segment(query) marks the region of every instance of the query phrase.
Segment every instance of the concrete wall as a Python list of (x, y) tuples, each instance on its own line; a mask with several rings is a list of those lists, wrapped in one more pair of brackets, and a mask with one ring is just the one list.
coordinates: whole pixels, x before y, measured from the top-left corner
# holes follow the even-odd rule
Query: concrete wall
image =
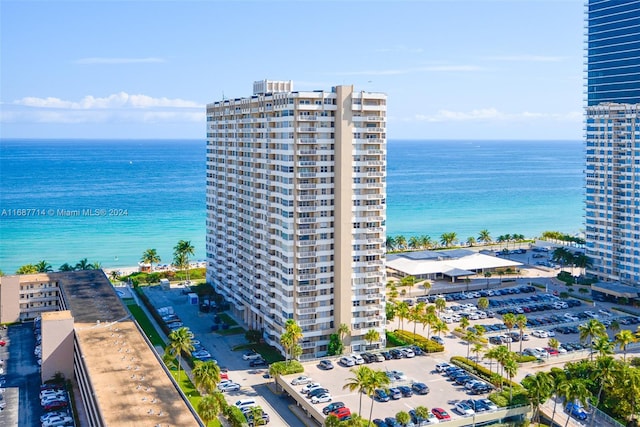
[(0, 277), (0, 323), (13, 323), (19, 321), (20, 315), (20, 302), (19, 298), (20, 282), (20, 276), (14, 275), (12, 276), (6, 276)]
[(74, 333), (74, 321), (70, 311), (61, 311), (57, 312), (42, 313), (42, 355), (41, 376), (43, 382), (52, 378), (57, 372), (61, 372), (66, 379), (72, 379), (74, 374), (73, 365)]

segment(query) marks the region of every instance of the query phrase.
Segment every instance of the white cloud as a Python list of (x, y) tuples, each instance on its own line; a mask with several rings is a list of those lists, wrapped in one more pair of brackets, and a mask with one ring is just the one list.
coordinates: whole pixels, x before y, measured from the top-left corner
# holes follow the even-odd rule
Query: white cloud
[(402, 68), (398, 69), (350, 71), (331, 73), (335, 75), (351, 76), (358, 75), (397, 75), (424, 72), (470, 72), (482, 70), (484, 68), (474, 65), (430, 65), (430, 66)]
[(527, 111), (515, 113), (508, 113), (502, 112), (495, 108), (491, 107), (490, 108), (476, 109), (464, 112), (460, 111), (440, 110), (433, 114), (419, 114), (399, 120), (410, 122), (429, 122), (433, 123), (440, 122), (457, 122), (480, 121), (518, 121), (547, 120), (570, 122), (580, 122), (583, 118), (582, 112), (554, 113), (547, 113), (531, 112)]
[(129, 64), (152, 63), (160, 63), (167, 62), (162, 58), (153, 57), (141, 58), (117, 58), (95, 57), (88, 58), (82, 58), (74, 61), (74, 63), (79, 64), (87, 65), (100, 64)]
[(28, 107), (60, 109), (83, 110), (118, 108), (151, 108), (155, 107), (172, 108), (199, 108), (203, 109), (205, 106), (196, 102), (179, 99), (170, 99), (165, 97), (159, 98), (155, 98), (145, 95), (130, 95), (124, 92), (120, 92), (106, 97), (95, 97), (90, 95), (86, 96), (79, 101), (72, 101), (49, 97), (45, 98), (31, 97), (27, 97), (14, 101), (13, 104)]
[(77, 101), (49, 97), (45, 98), (27, 97), (3, 105), (0, 111), (0, 123), (59, 123), (64, 124), (87, 123), (124, 122), (146, 123), (167, 122), (205, 122), (205, 105), (192, 101), (162, 97), (158, 98), (140, 94), (130, 95), (124, 92), (121, 92), (104, 97), (96, 97), (89, 95)]
[(564, 57), (555, 56), (533, 55), (524, 54), (520, 55), (494, 56), (483, 57), (482, 59), (493, 61), (498, 61), (521, 62), (559, 62), (564, 60)]

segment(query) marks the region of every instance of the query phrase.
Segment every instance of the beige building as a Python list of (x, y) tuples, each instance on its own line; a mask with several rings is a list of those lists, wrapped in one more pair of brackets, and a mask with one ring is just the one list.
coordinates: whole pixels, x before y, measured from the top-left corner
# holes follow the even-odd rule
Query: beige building
[[(75, 396), (76, 405), (82, 405), (87, 418), (85, 425), (93, 427), (112, 426), (198, 426), (203, 425), (195, 412), (170, 376), (159, 356), (121, 301), (102, 270), (81, 271), (0, 277), (0, 290), (12, 296), (14, 304), (30, 304), (29, 298), (15, 298), (15, 288), (32, 291), (31, 284), (42, 283), (57, 284), (58, 303), (51, 305), (53, 311), (41, 313), (42, 353), (42, 379), (47, 380), (59, 371), (76, 383), (79, 394)], [(22, 310), (8, 306), (8, 300), (3, 299), (1, 317), (21, 318)]]
[(59, 295), (57, 281), (46, 274), (32, 274), (20, 276), (16, 275), (0, 277), (0, 323), (12, 323), (27, 320), (31, 320), (39, 316), (44, 312), (57, 310)]
[(352, 86), (337, 86), (330, 90), (294, 91), (292, 81), (255, 81), (252, 96), (219, 101), (207, 105), (207, 280), (230, 301), (233, 310), (252, 328), (262, 330), (265, 341), (277, 347), (286, 319), (294, 319), (303, 328), (302, 359), (326, 354), (329, 336), (343, 322), (351, 328), (351, 347), (358, 351), (365, 346), (364, 334), (371, 329), (377, 330), (384, 340), (385, 311), (384, 302), (385, 277), (386, 165), (386, 94), (356, 91)]

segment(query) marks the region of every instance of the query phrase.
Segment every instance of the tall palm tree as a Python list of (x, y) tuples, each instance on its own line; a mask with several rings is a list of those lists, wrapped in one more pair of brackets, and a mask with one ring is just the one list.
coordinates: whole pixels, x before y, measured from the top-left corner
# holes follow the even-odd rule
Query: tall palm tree
[(441, 316), (442, 312), (446, 307), (447, 303), (445, 299), (443, 298), (437, 298), (434, 303), (436, 308)]
[(182, 357), (183, 354), (190, 355), (194, 348), (191, 337), (192, 335), (186, 327), (182, 327), (170, 333), (168, 337), (169, 339), (169, 343), (165, 349), (165, 359), (171, 359), (178, 358), (178, 383), (180, 383), (180, 373)]
[(554, 422), (555, 415), (558, 401), (561, 397), (561, 391), (564, 386), (564, 384), (567, 380), (566, 373), (562, 370), (553, 370), (549, 373), (553, 380), (553, 393), (555, 396), (554, 401), (554, 405), (550, 425), (555, 425)]
[(396, 308), (396, 314), (400, 320), (400, 329), (404, 331), (404, 319), (408, 319), (410, 313), (408, 304), (403, 301), (399, 303), (398, 304)]
[(523, 341), (522, 339), (524, 334), (524, 330), (526, 327), (528, 319), (527, 318), (524, 314), (517, 314), (515, 317), (515, 324), (518, 328), (519, 330), (520, 340), (519, 338), (520, 346), (520, 353), (522, 353), (522, 349)]
[(285, 331), (281, 336), (280, 341), (284, 348), (287, 354), (287, 360), (293, 359), (295, 356), (296, 347), (298, 346), (298, 342), (303, 338), (302, 328), (298, 325), (294, 319), (288, 319), (285, 324)]
[(471, 237), (468, 237), (466, 242), (468, 246), (473, 247), (476, 243), (476, 239), (474, 237), (470, 236)]
[(463, 317), (460, 319), (459, 326), (463, 331), (467, 328), (468, 328), (470, 324), (470, 319), (469, 321), (468, 317)]
[(596, 351), (598, 353), (598, 357), (604, 357), (610, 355), (614, 353), (614, 344), (609, 341), (608, 336), (603, 336), (597, 338), (592, 344), (592, 351)]
[(402, 286), (405, 286), (409, 288), (409, 296), (411, 296), (411, 290), (415, 283), (416, 283), (416, 279), (414, 276), (410, 275), (402, 278), (401, 283)]
[(195, 386), (204, 390), (206, 394), (212, 394), (216, 387), (220, 379), (220, 369), (215, 361), (210, 361), (202, 362), (198, 361), (192, 371), (192, 374), (194, 378)]
[(438, 319), (434, 325), (432, 327), (434, 332), (438, 334), (440, 337), (441, 333), (445, 332), (445, 333), (449, 331), (449, 329), (446, 323), (440, 319)]
[(335, 332), (339, 335), (341, 343), (342, 343), (343, 347), (345, 347), (345, 337), (351, 333), (349, 326), (345, 323), (341, 323)]
[(116, 270), (112, 270), (110, 273), (111, 281), (113, 282), (118, 281), (119, 277), (120, 277), (120, 273)]
[(347, 378), (346, 382), (343, 386), (343, 389), (347, 389), (351, 392), (357, 391), (359, 394), (359, 408), (358, 413), (362, 414), (362, 396), (367, 392), (371, 379), (374, 374), (373, 370), (367, 366), (362, 365), (356, 368), (351, 368), (350, 370), (354, 375), (353, 377)]
[(491, 239), (490, 232), (486, 229), (484, 229), (479, 232), (479, 234), (477, 240), (485, 244), (492, 242), (492, 237)]
[[(512, 313), (507, 313), (503, 315), (503, 323), (507, 329), (509, 334), (511, 333), (511, 329), (513, 328), (516, 323), (516, 316)], [(511, 350), (511, 342), (509, 342), (508, 345), (508, 349)]]
[(623, 329), (617, 333), (615, 337), (615, 341), (620, 347), (623, 351), (623, 359), (626, 363), (626, 359), (627, 349), (628, 345), (637, 341), (636, 337), (634, 335), (631, 330)]
[(409, 239), (408, 244), (409, 248), (414, 249), (418, 249), (420, 246), (420, 242), (419, 237), (415, 236), (411, 236)]
[(465, 334), (461, 339), (467, 343), (467, 359), (469, 359), (470, 348), (471, 344), (475, 342), (477, 338), (476, 333), (470, 330), (467, 330)]
[(410, 308), (410, 318), (414, 325), (413, 333), (415, 337), (417, 323), (421, 321), (421, 320), (424, 316), (425, 308), (425, 303), (423, 302), (419, 302), (414, 306)]
[(389, 378), (384, 371), (375, 370), (372, 374), (369, 380), (365, 389), (365, 393), (371, 398), (371, 404), (368, 425), (371, 425), (373, 406), (375, 402), (373, 395), (375, 389), (380, 388), (386, 389), (390, 382)]
[(388, 251), (392, 251), (395, 249), (396, 245), (396, 241), (394, 237), (392, 236), (387, 236), (386, 239), (386, 246)]
[(536, 420), (539, 422), (540, 413), (539, 409), (541, 404), (551, 397), (554, 386), (553, 379), (547, 372), (539, 372), (534, 375), (529, 376), (522, 380), (522, 384), (525, 388), (531, 401), (532, 405), (534, 405), (534, 415), (531, 420)]
[[(583, 379), (571, 379), (561, 383), (558, 390), (561, 396), (565, 398), (565, 405), (570, 402), (577, 400), (586, 406), (587, 400), (590, 396), (590, 393)], [(569, 421), (571, 417), (567, 416), (565, 427), (567, 426)]]
[(500, 367), (501, 365), (502, 370), (504, 370), (504, 366), (509, 359), (512, 358), (511, 352), (509, 350), (506, 345), (500, 345), (494, 348), (495, 352), (493, 356), (494, 356), (494, 358), (498, 363)]
[(426, 280), (421, 283), (422, 288), (425, 290), (425, 296), (427, 296), (428, 295), (430, 290), (432, 286), (431, 282), (430, 282)]
[(153, 264), (156, 264), (162, 261), (160, 257), (157, 253), (156, 249), (147, 249), (142, 255), (141, 260), (143, 263), (151, 265), (150, 266), (150, 271), (153, 271)]
[(189, 279), (189, 256), (194, 254), (195, 249), (190, 241), (180, 240), (174, 247), (174, 261), (176, 265), (179, 269), (186, 270), (187, 278), (187, 282)]
[[(518, 364), (515, 359), (515, 358), (511, 356), (507, 359), (503, 365), (503, 368), (508, 377), (510, 382), (511, 382), (516, 375), (518, 370)], [(513, 388), (512, 384), (509, 384), (509, 390), (510, 394), (509, 401), (511, 404), (512, 400), (512, 396)]]
[(216, 419), (222, 410), (222, 406), (220, 400), (216, 396), (212, 395), (206, 395), (201, 398), (198, 404), (197, 408), (197, 412), (200, 417), (203, 421), (206, 426), (212, 421)]
[(430, 236), (426, 235), (422, 235), (421, 237), (420, 235), (420, 243), (421, 247), (425, 249), (429, 249), (433, 246), (433, 242)]
[(395, 241), (396, 245), (396, 249), (403, 250), (407, 248), (407, 241), (405, 237), (401, 235), (397, 236), (396, 235)]
[(482, 344), (478, 342), (476, 342), (473, 346), (471, 350), (472, 352), (476, 354), (476, 367), (478, 366), (480, 358), (480, 352), (481, 354), (484, 350), (485, 352), (485, 346)]
[[(611, 386), (615, 381), (615, 377), (613, 374), (617, 367), (617, 361), (611, 356), (599, 356), (596, 360), (596, 368), (593, 372), (593, 376), (592, 380), (597, 384), (599, 383), (599, 388), (595, 404), (594, 406), (598, 406), (605, 386)], [(592, 426), (596, 417), (592, 417), (591, 424)]]
[(579, 332), (579, 337), (581, 342), (586, 340), (588, 344), (591, 351), (590, 360), (593, 360), (593, 340), (607, 335), (605, 326), (601, 322), (596, 319), (591, 319), (584, 324), (578, 326)]
[(35, 264), (35, 265), (39, 273), (45, 273), (52, 272), (53, 270), (51, 265), (44, 260), (43, 260)]

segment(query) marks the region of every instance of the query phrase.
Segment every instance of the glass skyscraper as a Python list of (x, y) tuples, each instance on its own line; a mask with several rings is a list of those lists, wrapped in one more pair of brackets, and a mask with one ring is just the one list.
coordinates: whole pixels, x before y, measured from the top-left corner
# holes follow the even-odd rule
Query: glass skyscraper
[(585, 122), (586, 150), (585, 185), (585, 215), (587, 254), (594, 264), (586, 271), (604, 281), (614, 281), (636, 285), (640, 283), (640, 0), (589, 0), (586, 5), (587, 43), (587, 102)]
[(640, 0), (627, 1), (615, 0), (588, 1), (587, 22), (587, 38), (588, 106), (606, 102), (624, 103), (635, 104), (640, 103)]

